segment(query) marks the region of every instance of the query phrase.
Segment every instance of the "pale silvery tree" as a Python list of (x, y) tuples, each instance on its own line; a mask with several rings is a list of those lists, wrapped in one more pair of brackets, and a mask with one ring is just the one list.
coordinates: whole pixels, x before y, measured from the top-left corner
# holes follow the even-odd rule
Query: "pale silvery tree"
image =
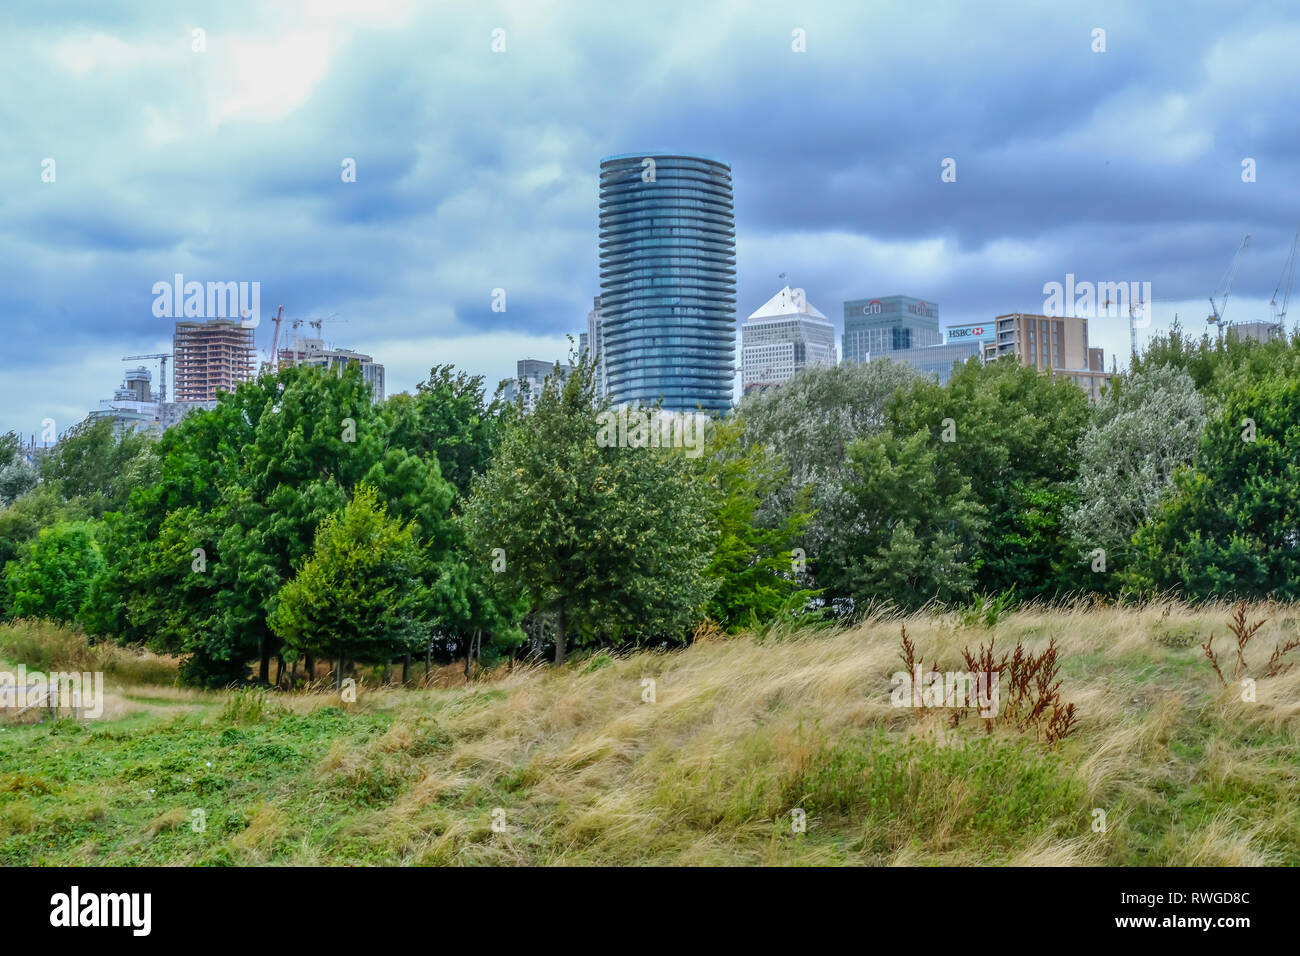
[(39, 484), (39, 473), (36, 467), (20, 456), (16, 456), (8, 463), (0, 466), (0, 508), (5, 507)]
[(1171, 366), (1155, 366), (1123, 379), (1117, 388), (1108, 390), (1099, 402), (1093, 422), (1080, 438), (1077, 451), (1079, 476), (1076, 482), (1077, 503), (1067, 511), (1066, 524), (1079, 546), (1087, 552), (1100, 547), (1108, 553), (1122, 549), (1142, 522), (1152, 514), (1162, 494), (1170, 487), (1175, 470), (1193, 461), (1207, 416), (1205, 401), (1186, 372)]
[(746, 425), (745, 440), (762, 443), (777, 452), (789, 469), (789, 480), (779, 498), (759, 511), (759, 519), (773, 522), (790, 510), (800, 489), (809, 488), (814, 516), (808, 527), (805, 548), (811, 557), (833, 538), (848, 506), (846, 488), (851, 469), (846, 447), (855, 440), (875, 434), (885, 428), (888, 405), (897, 391), (916, 381), (917, 373), (908, 365), (883, 359), (873, 362), (807, 367), (776, 389), (744, 398), (739, 412)]

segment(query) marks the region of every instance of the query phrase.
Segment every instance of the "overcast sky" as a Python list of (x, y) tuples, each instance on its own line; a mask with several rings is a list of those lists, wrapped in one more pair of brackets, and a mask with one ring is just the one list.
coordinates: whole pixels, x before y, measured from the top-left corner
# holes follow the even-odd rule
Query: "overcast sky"
[[(5, 5), (0, 30), (0, 429), (36, 433), (45, 417), (70, 426), (121, 383), (123, 355), (171, 350), (172, 321), (153, 316), (153, 285), (181, 272), (188, 280), (261, 282), (260, 349), (268, 349), (277, 304), (292, 318), (327, 317), (326, 338), (386, 363), (390, 392), (413, 389), (435, 363), (452, 362), (497, 383), (521, 357), (561, 358), (598, 292), (598, 163), (610, 153), (701, 152), (732, 164), (737, 215), (739, 320), (779, 290), (781, 272), (841, 329), (844, 299), (907, 293), (938, 303), (943, 325), (1043, 309), (1043, 283), (1065, 279), (1151, 282), (1156, 330), (1175, 316), (1197, 333), (1243, 233), (1253, 234), (1229, 300), (1228, 319), (1266, 319), (1300, 215), (1299, 15), (1218, 4), (872, 3), (754, 2), (409, 3), (390, 0), (206, 3), (88, 1)], [(1127, 319), (1094, 321), (1092, 343), (1127, 356)], [(956, 160), (956, 182), (941, 182), (943, 159)], [(492, 312), (492, 289), (506, 289), (506, 311)], [(356, 183), (342, 182), (341, 163), (355, 159)], [(1243, 182), (1242, 162), (1254, 159), (1256, 182)], [(504, 30), (505, 52), (492, 52), (495, 29)]]

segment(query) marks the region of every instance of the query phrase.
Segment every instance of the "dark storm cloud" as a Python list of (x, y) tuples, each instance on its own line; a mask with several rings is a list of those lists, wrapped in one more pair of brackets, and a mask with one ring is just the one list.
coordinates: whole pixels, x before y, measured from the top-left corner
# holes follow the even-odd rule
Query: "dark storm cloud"
[[(332, 338), (389, 362), (391, 385), (406, 389), (467, 335), (493, 381), (527, 348), (561, 351), (564, 333), (578, 331), (598, 289), (597, 168), (603, 155), (664, 149), (705, 153), (733, 164), (738, 230), (739, 318), (777, 291), (781, 271), (838, 324), (845, 298), (907, 292), (939, 302), (945, 321), (983, 321), (1002, 311), (1041, 309), (1043, 284), (1071, 273), (1095, 281), (1151, 281), (1155, 299), (1179, 299), (1183, 324), (1203, 323), (1206, 300), (1245, 232), (1253, 233), (1232, 297), (1242, 319), (1267, 310), (1300, 209), (1295, 109), (1297, 18), (1193, 4), (1111, 4), (1078, 11), (1042, 5), (741, 3), (421, 5), (383, 0), (328, 0), (316, 3), (195, 5), (78, 3), (10, 10), (0, 47), (0, 299), (9, 343), (0, 360), (0, 428), (31, 428), (50, 409), (73, 418), (113, 391), (122, 355), (167, 346), (171, 323), (151, 315), (152, 285), (179, 273), (199, 281), (261, 281), (264, 349), (278, 303), (294, 318), (335, 316)], [(1109, 352), (1127, 353), (1127, 325), (1116, 320), (1098, 330)], [(40, 182), (43, 158), (58, 160), (57, 183)], [(491, 30), (506, 29), (507, 53), (491, 53)], [(940, 182), (941, 160), (956, 159), (957, 182)], [(1241, 182), (1242, 158), (1257, 161), (1258, 182)], [(206, 29), (207, 52), (192, 52), (192, 29)], [(1106, 53), (1092, 52), (1092, 30), (1106, 29)], [(343, 160), (356, 161), (357, 182), (340, 181)], [(506, 290), (508, 310), (491, 311), (493, 289)], [(808, 52), (792, 51), (793, 30), (804, 30)]]

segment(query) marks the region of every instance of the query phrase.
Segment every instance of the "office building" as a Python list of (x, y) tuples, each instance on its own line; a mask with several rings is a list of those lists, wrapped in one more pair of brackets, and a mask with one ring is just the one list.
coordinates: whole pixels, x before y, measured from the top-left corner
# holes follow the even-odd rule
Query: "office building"
[(797, 293), (786, 286), (748, 317), (741, 329), (742, 346), (741, 353), (742, 387), (745, 393), (781, 385), (808, 365), (836, 365), (835, 331), (832, 323), (818, 310), (808, 303), (801, 290)]
[(976, 341), (982, 343), (994, 341), (995, 337), (995, 325), (991, 322), (985, 323), (971, 323), (962, 325), (950, 326), (945, 330), (944, 342), (948, 344), (952, 344), (961, 342)]
[(385, 366), (375, 362), (372, 356), (346, 349), (327, 347), (322, 338), (297, 336), (289, 347), (280, 349), (278, 358), (279, 368), (306, 365), (334, 369), (341, 375), (344, 369), (353, 362), (357, 363), (364, 381), (371, 387), (373, 404), (383, 403), (385, 396)]
[(1226, 335), (1235, 335), (1241, 340), (1251, 340), (1262, 343), (1285, 338), (1285, 330), (1283, 324), (1279, 322), (1255, 321), (1254, 322), (1234, 323), (1227, 326)]
[(173, 344), (174, 376), (174, 399), (181, 403), (214, 401), (219, 391), (232, 391), (242, 382), (250, 381), (255, 377), (256, 355), (253, 329), (243, 327), (238, 319), (214, 319), (203, 321), (176, 321)]
[(963, 363), (972, 358), (982, 358), (981, 343), (975, 339), (959, 341), (915, 348), (886, 351), (873, 356), (873, 360), (885, 359), (910, 365), (920, 373), (937, 379), (940, 384), (946, 384), (951, 377), (956, 363)]
[(608, 394), (616, 405), (662, 403), (665, 410), (725, 412), (731, 408), (735, 368), (735, 236), (731, 170), (725, 163), (702, 157), (677, 154), (631, 154), (604, 159), (600, 174), (600, 253), (603, 354)]
[(940, 345), (943, 340), (939, 328), (938, 308), (936, 304), (912, 297), (897, 295), (880, 298), (851, 300), (844, 303), (843, 362), (864, 362), (891, 352)]

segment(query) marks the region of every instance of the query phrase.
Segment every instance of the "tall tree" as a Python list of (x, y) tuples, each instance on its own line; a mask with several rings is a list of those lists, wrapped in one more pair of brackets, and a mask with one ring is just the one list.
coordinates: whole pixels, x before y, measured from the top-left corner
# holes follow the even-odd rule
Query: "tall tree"
[(76, 622), (88, 594), (90, 581), (104, 564), (96, 539), (96, 529), (92, 523), (58, 523), (43, 529), (21, 557), (8, 566), (6, 574), (11, 614), (15, 617), (41, 617), (67, 623)]
[[(282, 587), (268, 625), (295, 651), (369, 663), (385, 663), (422, 645), (427, 593), (421, 583), (421, 556), (412, 521), (403, 524), (389, 515), (376, 490), (362, 483), (342, 512), (325, 519), (318, 529), (312, 551), (296, 576)], [(341, 683), (343, 667), (336, 668), (336, 681)]]
[[(342, 509), (362, 481), (375, 488), (396, 518), (413, 521), (429, 559), (418, 569), (426, 583), (439, 577), (438, 562), (453, 560), (450, 506), (454, 491), (440, 476), (437, 461), (390, 445), (386, 420), (371, 403), (371, 391), (354, 367), (342, 373), (308, 367), (283, 370), (222, 395), (214, 411), (193, 413), (165, 435), (160, 445), (160, 481), (136, 491), (124, 519), (108, 523), (114, 564), (97, 581), (97, 609), (88, 626), (130, 640), (164, 640), (173, 652), (191, 654), (186, 676), (210, 685), (241, 678), (248, 659), (258, 660), (258, 679), (264, 681), (281, 641), (266, 623), (282, 588), (306, 559), (321, 521)], [(170, 581), (170, 567), (188, 586), (151, 594), (138, 576), (146, 568)], [(196, 572), (190, 555), (200, 548), (204, 571)], [(173, 536), (160, 534), (170, 520)]]
[(1159, 500), (1171, 487), (1176, 469), (1192, 464), (1207, 417), (1205, 403), (1189, 373), (1174, 366), (1148, 365), (1120, 381), (1103, 395), (1091, 424), (1081, 437), (1077, 448), (1078, 476), (1074, 484), (1076, 501), (1066, 512), (1067, 525), (1081, 554), (1090, 555), (1096, 548), (1106, 551), (1108, 570), (1116, 570), (1130, 539), (1139, 526), (1153, 514)]
[(696, 459), (703, 481), (712, 494), (712, 525), (716, 533), (707, 573), (717, 586), (706, 609), (707, 616), (729, 630), (768, 622), (787, 609), (804, 607), (818, 592), (808, 588), (801, 555), (806, 555), (804, 533), (812, 516), (808, 508), (810, 489), (803, 489), (789, 512), (762, 518), (758, 515), (762, 504), (780, 491), (789, 474), (776, 454), (761, 444), (746, 442), (746, 420), (737, 418), (713, 425), (707, 456)]
[(925, 429), (943, 461), (951, 461), (970, 482), (972, 493), (985, 509), (987, 520), (980, 552), (974, 561), (976, 589), (992, 593), (1013, 589), (1026, 596), (1050, 595), (1073, 586), (1077, 561), (1064, 527), (1064, 513), (1072, 503), (1076, 464), (1074, 450), (1092, 414), (1085, 392), (1065, 379), (1054, 379), (1006, 358), (983, 366), (973, 360), (958, 368), (945, 386), (925, 381), (900, 394), (890, 411), (891, 429), (896, 436), (912, 436)]
[(843, 611), (853, 613), (876, 601), (887, 601), (904, 608), (917, 608), (932, 599), (950, 601), (963, 597), (974, 584), (976, 547), (985, 524), (985, 509), (974, 499), (969, 478), (962, 474), (952, 457), (943, 455), (929, 430), (924, 428), (907, 437), (881, 433), (855, 441), (848, 448), (850, 478), (845, 487), (845, 503), (836, 514), (839, 534), (828, 544), (817, 577)]
[(534, 411), (508, 427), (486, 472), (476, 478), (465, 510), (474, 557), (485, 562), (498, 558), (502, 585), (534, 607), (554, 613), (556, 622), (555, 662), (564, 663), (570, 641), (682, 640), (686, 628), (698, 619), (712, 587), (704, 571), (710, 557), (709, 496), (681, 449), (626, 447), (597, 440), (602, 424), (597, 415), (609, 407), (596, 399), (592, 365), (584, 358), (566, 379), (554, 374), (545, 381)]
[(844, 506), (844, 487), (849, 476), (846, 449), (853, 440), (880, 432), (888, 426), (888, 409), (896, 394), (918, 378), (910, 365), (883, 360), (862, 364), (854, 363), (806, 368), (776, 390), (748, 396), (740, 404), (739, 415), (745, 422), (748, 440), (761, 443), (781, 456), (788, 469), (788, 479), (759, 513), (761, 519), (787, 518), (796, 513), (805, 490), (811, 497), (805, 500), (814, 514), (806, 529), (807, 551), (810, 556), (820, 553), (836, 536), (835, 516)]
[(1140, 527), (1133, 538), (1134, 561), (1129, 581), (1134, 589), (1147, 593), (1175, 588), (1189, 598), (1268, 597), (1293, 601), (1300, 596), (1300, 355), (1293, 352), (1262, 378), (1243, 369), (1227, 388), (1222, 407), (1204, 428), (1194, 467), (1176, 472), (1173, 492), (1162, 499), (1150, 522)]
[(500, 399), (486, 397), (483, 378), (456, 371), (449, 364), (432, 367), (428, 380), (420, 383), (414, 396), (395, 396), (385, 405), (384, 414), (389, 423), (389, 439), (391, 444), (419, 455), (436, 457), (442, 477), (451, 483), (460, 497), (468, 494), (472, 477), (486, 468), (506, 407)]
[(99, 418), (86, 420), (71, 429), (39, 463), (43, 479), (55, 483), (65, 498), (81, 498), (95, 517), (124, 507), (133, 488), (154, 478), (157, 466), (154, 437), (147, 433), (128, 431), (116, 437), (111, 419)]

